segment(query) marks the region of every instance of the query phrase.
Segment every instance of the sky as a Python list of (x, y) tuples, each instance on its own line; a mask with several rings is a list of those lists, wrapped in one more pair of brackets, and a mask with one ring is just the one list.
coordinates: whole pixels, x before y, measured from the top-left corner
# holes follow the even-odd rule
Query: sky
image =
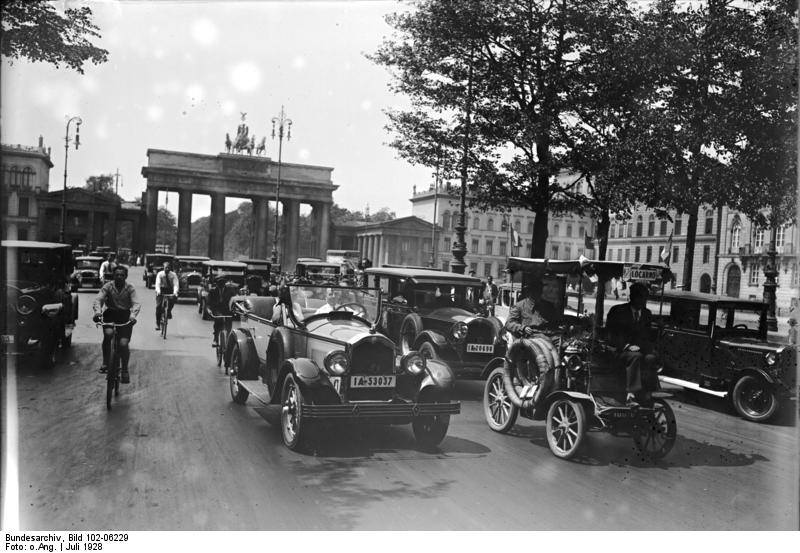
[[(412, 186), (427, 186), (432, 180), (432, 169), (411, 166), (386, 145), (390, 140), (384, 108), (406, 106), (408, 100), (389, 91), (390, 73), (367, 59), (393, 31), (383, 19), (387, 14), (408, 9), (408, 5), (392, 1), (324, 1), (312, 2), (246, 1), (94, 1), (56, 3), (58, 9), (88, 5), (103, 38), (92, 41), (110, 52), (106, 64), (85, 66), (83, 75), (67, 68), (18, 60), (2, 62), (0, 138), (4, 144), (37, 145), (40, 134), (51, 151), (50, 191), (63, 187), (65, 131), (68, 118), (78, 115), (82, 120), (79, 150), (70, 145), (68, 157), (68, 187), (82, 186), (89, 176), (120, 172), (120, 195), (126, 199), (138, 198), (147, 185), (140, 169), (147, 164), (147, 148), (215, 155), (224, 152), (225, 133), (234, 137), (243, 112), (256, 144), (266, 135), (267, 157), (278, 160), (278, 141), (271, 138), (272, 118), (278, 116), (282, 107), (293, 122), (291, 140), (283, 139), (283, 162), (333, 167), (334, 202), (351, 210), (390, 208), (399, 216), (410, 215)], [(194, 195), (192, 220), (209, 215), (209, 196)], [(177, 193), (160, 194), (160, 203), (177, 212)], [(241, 199), (228, 199), (225, 210), (232, 211)]]

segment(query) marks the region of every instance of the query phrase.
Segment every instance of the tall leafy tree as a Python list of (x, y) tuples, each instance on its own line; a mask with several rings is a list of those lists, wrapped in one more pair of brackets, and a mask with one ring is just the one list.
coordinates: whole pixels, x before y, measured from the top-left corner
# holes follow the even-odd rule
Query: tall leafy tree
[(107, 61), (108, 51), (93, 44), (91, 40), (101, 37), (98, 27), (92, 22), (92, 10), (88, 7), (68, 8), (60, 14), (52, 2), (23, 0), (8, 0), (3, 2), (0, 11), (2, 18), (2, 33), (0, 37), (0, 54), (9, 60), (26, 59), (35, 62), (45, 62), (59, 67), (64, 65), (80, 73), (84, 73), (84, 65), (88, 62), (99, 64)]
[(168, 245), (171, 252), (175, 251), (177, 240), (177, 221), (174, 215), (165, 206), (159, 206), (157, 216), (156, 239), (156, 243)]
[(742, 71), (751, 65), (753, 52), (759, 46), (755, 11), (733, 0), (710, 0), (696, 4), (667, 0), (658, 0), (644, 18), (652, 43), (647, 50), (660, 52), (661, 74), (655, 83), (657, 96), (652, 106), (652, 126), (642, 143), (649, 159), (654, 193), (642, 198), (649, 207), (674, 209), (688, 215), (686, 249), (682, 282), (685, 289), (691, 289), (695, 245), (699, 210), (704, 205), (719, 206), (735, 202), (737, 172), (732, 170), (731, 163), (741, 138), (741, 120), (746, 100), (741, 94)]
[(121, 197), (118, 196), (115, 191), (115, 179), (113, 174), (104, 174), (102, 175), (97, 175), (88, 177), (84, 186), (84, 189), (95, 192), (101, 193), (110, 197), (121, 201)]

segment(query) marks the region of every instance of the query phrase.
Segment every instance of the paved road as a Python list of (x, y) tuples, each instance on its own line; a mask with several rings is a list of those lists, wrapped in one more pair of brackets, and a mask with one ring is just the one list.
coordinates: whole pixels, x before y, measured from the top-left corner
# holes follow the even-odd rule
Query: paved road
[[(145, 307), (133, 336), (132, 377), (111, 413), (105, 409), (103, 378), (97, 374), (100, 332), (90, 323), (91, 292), (81, 293), (80, 317), (73, 345), (51, 373), (20, 363), (16, 370), (19, 429), (19, 513), (21, 529), (243, 530), (502, 529), (798, 529), (798, 438), (794, 403), (777, 423), (757, 425), (740, 420), (720, 403), (679, 398), (672, 403), (678, 419), (678, 443), (667, 459), (656, 466), (638, 461), (631, 440), (592, 433), (578, 459), (568, 462), (553, 457), (546, 445), (542, 422), (521, 421), (510, 435), (493, 434), (484, 422), (481, 405), (482, 382), (461, 382), (457, 389), (463, 413), (453, 418), (448, 436), (435, 454), (417, 451), (410, 427), (344, 427), (327, 434), (315, 454), (296, 454), (282, 446), (277, 426), (277, 410), (251, 401), (244, 407), (231, 402), (225, 375), (215, 366), (209, 322), (202, 322), (193, 303), (178, 303), (166, 342), (153, 328), (154, 294), (140, 287)], [(140, 286), (140, 269), (133, 269), (130, 282)]]

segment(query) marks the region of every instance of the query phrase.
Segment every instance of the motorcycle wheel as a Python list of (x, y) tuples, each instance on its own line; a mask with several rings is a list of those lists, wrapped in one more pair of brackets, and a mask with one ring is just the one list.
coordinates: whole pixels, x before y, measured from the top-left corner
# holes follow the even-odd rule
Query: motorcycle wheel
[(484, 413), (487, 423), (492, 430), (501, 433), (506, 433), (515, 425), (519, 410), (511, 401), (505, 390), (503, 379), (503, 367), (498, 367), (491, 372), (486, 382), (483, 395), (483, 407)]
[(568, 459), (575, 455), (582, 443), (587, 429), (585, 411), (581, 403), (565, 398), (557, 398), (549, 407), (546, 418), (546, 431), (548, 444), (552, 453), (559, 458)]
[(636, 448), (647, 461), (655, 461), (667, 455), (674, 445), (677, 434), (677, 426), (674, 413), (668, 403), (662, 399), (655, 399), (653, 403), (653, 413), (643, 415), (643, 428), (634, 434), (633, 438)]

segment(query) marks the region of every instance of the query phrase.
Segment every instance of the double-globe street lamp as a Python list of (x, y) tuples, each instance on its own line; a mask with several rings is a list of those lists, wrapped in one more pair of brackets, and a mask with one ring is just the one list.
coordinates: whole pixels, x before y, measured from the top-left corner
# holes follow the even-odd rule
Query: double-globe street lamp
[(278, 252), (277, 248), (279, 224), (279, 214), (278, 209), (280, 198), (281, 170), (282, 162), (282, 143), (284, 136), (284, 129), (286, 129), (286, 138), (290, 141), (292, 120), (286, 117), (284, 110), (284, 106), (282, 104), (280, 115), (271, 119), (272, 123), (272, 138), (275, 139), (276, 135), (276, 123), (278, 127), (279, 150), (278, 155), (278, 170), (275, 202), (275, 225), (271, 256), (271, 262), (276, 265), (278, 261)]
[(66, 217), (67, 213), (66, 208), (67, 172), (68, 152), (70, 141), (70, 125), (74, 120), (76, 123), (74, 144), (77, 151), (80, 143), (79, 138), (80, 125), (82, 124), (82, 119), (78, 116), (73, 116), (67, 122), (65, 136), (65, 153), (64, 176), (64, 180), (62, 194), (62, 202), (60, 236), (60, 242), (65, 244)]

